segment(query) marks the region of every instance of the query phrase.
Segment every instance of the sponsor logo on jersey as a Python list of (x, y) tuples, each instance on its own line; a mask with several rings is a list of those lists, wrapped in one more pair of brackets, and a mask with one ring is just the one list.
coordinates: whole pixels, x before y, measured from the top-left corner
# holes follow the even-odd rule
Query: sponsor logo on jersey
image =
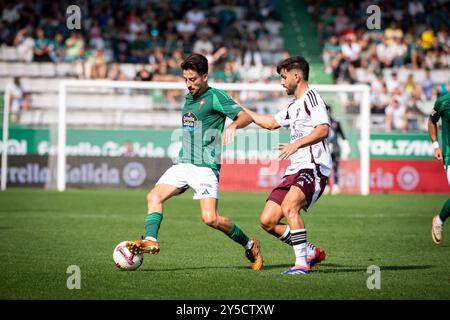
[(192, 112), (189, 111), (182, 116), (182, 126), (184, 131), (190, 131), (188, 132), (194, 131), (194, 130), (197, 125), (198, 119), (196, 115)]

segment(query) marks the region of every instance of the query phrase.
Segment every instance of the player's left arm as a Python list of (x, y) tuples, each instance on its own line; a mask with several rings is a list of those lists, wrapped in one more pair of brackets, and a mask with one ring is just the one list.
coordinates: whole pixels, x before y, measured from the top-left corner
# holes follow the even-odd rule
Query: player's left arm
[(288, 144), (280, 144), (279, 147), (280, 152), (279, 159), (286, 159), (294, 153), (299, 149), (302, 148), (319, 143), (328, 137), (329, 131), (329, 126), (328, 122), (323, 124), (320, 124), (316, 126), (312, 132), (308, 135), (292, 143)]
[(239, 111), (235, 119), (234, 120), (225, 130), (222, 137), (222, 143), (225, 145), (232, 141), (233, 141), (237, 129), (239, 129), (244, 128), (254, 121), (252, 119), (245, 111)]

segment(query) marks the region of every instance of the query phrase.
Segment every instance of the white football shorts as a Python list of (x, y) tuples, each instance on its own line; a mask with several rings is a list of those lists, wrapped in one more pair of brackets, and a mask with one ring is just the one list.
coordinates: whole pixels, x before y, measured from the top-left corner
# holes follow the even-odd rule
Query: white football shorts
[(160, 178), (156, 184), (165, 184), (172, 185), (178, 188), (185, 189), (182, 193), (190, 187), (194, 192), (193, 199), (213, 198), (218, 199), (218, 191), (219, 183), (217, 178), (212, 169), (207, 167), (202, 167), (191, 164), (183, 163), (176, 164), (169, 168)]

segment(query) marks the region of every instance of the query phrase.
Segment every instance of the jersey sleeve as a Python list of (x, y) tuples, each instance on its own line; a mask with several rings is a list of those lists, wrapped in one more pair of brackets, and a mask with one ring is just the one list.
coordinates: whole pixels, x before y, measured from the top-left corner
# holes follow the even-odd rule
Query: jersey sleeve
[(435, 124), (438, 122), (441, 116), (441, 101), (439, 98), (435, 103), (432, 111), (430, 115), (431, 121)]
[(218, 112), (234, 120), (239, 112), (243, 111), (242, 107), (233, 100), (226, 92), (217, 90), (215, 94), (215, 100), (213, 104), (213, 109)]
[(285, 108), (274, 115), (275, 120), (281, 127), (288, 128), (290, 124), (289, 119), (288, 108)]
[(321, 124), (328, 124), (330, 127), (330, 121), (326, 107), (326, 106), (322, 98), (318, 94), (311, 90), (305, 94), (306, 96), (305, 101), (308, 109), (309, 109), (312, 122), (314, 127)]

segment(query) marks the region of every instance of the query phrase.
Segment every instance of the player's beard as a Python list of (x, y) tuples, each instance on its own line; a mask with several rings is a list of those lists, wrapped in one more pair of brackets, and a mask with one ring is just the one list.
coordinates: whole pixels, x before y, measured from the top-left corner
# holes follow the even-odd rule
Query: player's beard
[(287, 94), (288, 95), (293, 95), (295, 92), (296, 87), (290, 86), (291, 87), (285, 86)]
[(204, 92), (207, 86), (208, 85), (202, 84), (197, 87), (193, 87), (189, 88), (188, 89), (192, 97), (196, 98), (201, 95), (200, 94)]

